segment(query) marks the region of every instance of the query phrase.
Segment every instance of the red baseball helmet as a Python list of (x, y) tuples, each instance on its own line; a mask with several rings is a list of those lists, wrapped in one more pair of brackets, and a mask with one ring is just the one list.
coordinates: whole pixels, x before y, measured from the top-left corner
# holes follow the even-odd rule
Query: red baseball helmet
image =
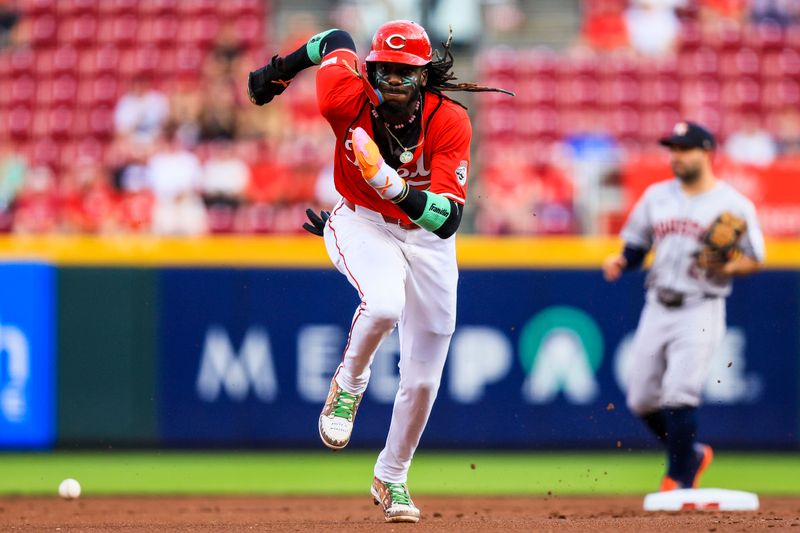
[(432, 47), (428, 36), (424, 28), (415, 22), (403, 20), (397, 20), (385, 23), (379, 27), (372, 39), (371, 50), (366, 59), (367, 62), (384, 62), (399, 63), (417, 66), (424, 66), (432, 60)]

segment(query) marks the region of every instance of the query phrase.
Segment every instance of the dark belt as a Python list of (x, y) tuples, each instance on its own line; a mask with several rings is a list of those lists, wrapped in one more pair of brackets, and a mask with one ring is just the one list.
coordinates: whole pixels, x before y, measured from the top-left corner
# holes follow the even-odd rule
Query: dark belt
[[(656, 296), (659, 303), (665, 307), (670, 308), (679, 308), (684, 305), (686, 298), (686, 294), (674, 290), (661, 288), (663, 289), (656, 289)], [(705, 299), (713, 299), (719, 296), (709, 293), (705, 293), (701, 296)]]
[[(421, 227), (411, 222), (406, 222), (400, 219), (381, 214), (384, 221), (388, 224), (393, 224), (398, 226), (403, 229), (408, 230), (415, 230)], [(354, 203), (346, 199), (343, 199), (343, 204), (350, 209), (355, 212), (356, 211)]]

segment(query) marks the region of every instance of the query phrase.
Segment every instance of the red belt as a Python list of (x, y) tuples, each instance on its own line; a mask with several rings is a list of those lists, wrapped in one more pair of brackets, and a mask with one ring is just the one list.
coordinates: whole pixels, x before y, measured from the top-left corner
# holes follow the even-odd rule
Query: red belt
[[(411, 222), (406, 222), (400, 219), (381, 214), (384, 221), (389, 224), (396, 224), (401, 228), (407, 230), (415, 230), (421, 227)], [(355, 204), (347, 199), (343, 199), (343, 204), (350, 209), (355, 212)]]

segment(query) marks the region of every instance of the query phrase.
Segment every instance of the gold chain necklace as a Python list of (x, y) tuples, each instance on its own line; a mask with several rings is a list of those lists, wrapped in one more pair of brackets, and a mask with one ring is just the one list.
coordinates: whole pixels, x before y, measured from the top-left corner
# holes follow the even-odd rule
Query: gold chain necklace
[(423, 144), (425, 140), (424, 133), (420, 142), (413, 146), (409, 147), (405, 147), (395, 135), (391, 132), (390, 128), (386, 127), (384, 128), (403, 150), (399, 157), (400, 162), (404, 164), (410, 162), (413, 158), (413, 154), (412, 150), (416, 149)]

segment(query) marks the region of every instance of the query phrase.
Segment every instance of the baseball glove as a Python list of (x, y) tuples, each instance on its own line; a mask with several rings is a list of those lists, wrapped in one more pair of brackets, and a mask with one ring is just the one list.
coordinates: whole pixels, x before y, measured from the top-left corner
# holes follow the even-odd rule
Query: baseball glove
[(740, 251), (739, 244), (747, 228), (745, 220), (729, 212), (723, 212), (707, 229), (702, 238), (702, 247), (697, 256), (698, 265), (702, 268), (718, 268), (734, 258)]

